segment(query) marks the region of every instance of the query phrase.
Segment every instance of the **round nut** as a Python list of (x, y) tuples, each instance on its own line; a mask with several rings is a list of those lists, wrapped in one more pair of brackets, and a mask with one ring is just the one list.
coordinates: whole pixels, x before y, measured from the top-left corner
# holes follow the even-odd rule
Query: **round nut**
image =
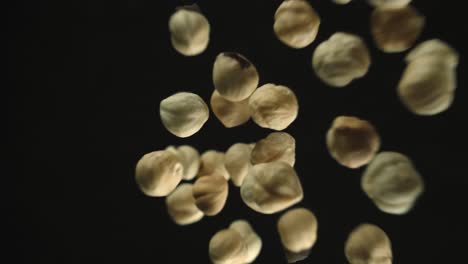
[(249, 60), (240, 54), (232, 52), (224, 52), (219, 54), (216, 58), (213, 69), (213, 80), (214, 86), (219, 95), (230, 101), (237, 102), (247, 99), (254, 91), (257, 87), (259, 82), (259, 76), (256, 68)]
[(200, 156), (197, 150), (190, 146), (186, 145), (182, 145), (177, 148), (170, 146), (165, 149), (170, 151), (177, 155), (180, 161), (183, 165), (184, 169), (183, 180), (192, 180), (198, 173), (200, 165)]
[(351, 2), (351, 0), (332, 0), (334, 3), (342, 5), (347, 4)]
[(359, 36), (347, 33), (338, 32), (334, 34), (327, 40), (318, 45), (313, 54), (312, 63), (313, 68), (317, 76), (325, 83), (334, 87), (343, 87), (347, 85), (355, 79), (363, 77), (368, 71), (371, 61), (369, 52), (364, 42)]
[(458, 52), (445, 42), (438, 39), (433, 39), (422, 42), (418, 45), (409, 52), (405, 59), (407, 63), (414, 61), (421, 58), (432, 58), (439, 61), (444, 64), (445, 64), (449, 67), (456, 67), (459, 62), (459, 56)]
[(387, 235), (382, 229), (375, 225), (365, 223), (356, 227), (349, 235), (345, 245), (345, 255), (350, 264), (374, 263), (385, 264), (392, 264), (392, 254), (391, 243)]
[(225, 166), (225, 153), (213, 150), (209, 150), (204, 152), (201, 156), (201, 164), (199, 172), (199, 176), (203, 176), (207, 175), (216, 174), (223, 176), (226, 180), (230, 180), (230, 175)]
[(136, 182), (142, 192), (148, 196), (161, 197), (167, 195), (173, 191), (182, 179), (183, 171), (183, 166), (176, 155), (168, 151), (154, 151), (143, 156), (138, 162), (136, 166), (135, 176)]
[(289, 47), (298, 49), (306, 47), (314, 41), (318, 32), (320, 24), (320, 17), (308, 2), (303, 0), (285, 0), (279, 7), (276, 12), (274, 18), (275, 22), (273, 27), (276, 35), (279, 40)]
[(284, 86), (272, 84), (265, 84), (256, 90), (249, 99), (249, 105), (251, 109), (253, 121), (261, 127), (268, 128), (279, 131), (288, 127), (296, 118), (298, 114), (298, 102), (296, 97), (292, 90)]
[(225, 167), (232, 181), (235, 186), (241, 186), (244, 179), (248, 173), (252, 166), (251, 161), (251, 156), (252, 148), (250, 145), (242, 143), (238, 143), (231, 146), (226, 152), (224, 161)]
[(221, 122), (224, 126), (228, 128), (235, 127), (241, 125), (245, 123), (250, 119), (251, 113), (248, 103), (248, 99), (243, 100), (238, 102), (233, 102), (228, 100), (223, 97), (215, 90), (214, 90), (210, 100), (211, 108), (215, 115)]
[(257, 142), (251, 153), (251, 160), (252, 164), (268, 163), (275, 161), (282, 161), (287, 163), (291, 166), (294, 166), (295, 162), (295, 139), (289, 134), (285, 132), (272, 132), (265, 138)]
[(412, 0), (368, 0), (369, 4), (373, 5), (374, 7), (383, 8), (399, 8), (407, 6)]
[(378, 48), (385, 52), (391, 53), (404, 51), (412, 47), (423, 30), (425, 23), (425, 17), (410, 6), (394, 9), (382, 8), (376, 8), (371, 15), (371, 31), (375, 42)]
[(209, 117), (209, 111), (208, 107), (201, 97), (195, 94), (186, 92), (179, 92), (161, 101), (160, 106), (160, 115), (163, 124), (169, 132), (179, 137), (188, 137), (194, 134), (200, 130)]
[(168, 212), (171, 218), (176, 224), (181, 225), (188, 225), (197, 222), (203, 218), (203, 212), (198, 209), (195, 204), (195, 199), (193, 196), (192, 184), (185, 183), (178, 186), (171, 194), (166, 197), (166, 204)]
[(247, 254), (246, 258), (245, 263), (252, 263), (256, 259), (260, 252), (262, 247), (262, 242), (261, 238), (257, 235), (251, 226), (247, 221), (243, 220), (237, 220), (232, 222), (229, 228), (234, 230), (238, 232), (242, 237), (247, 248)]
[(303, 190), (299, 179), (293, 168), (288, 164), (284, 162), (272, 162), (254, 165), (246, 177), (241, 187), (241, 196), (243, 200), (249, 207), (258, 212), (265, 214), (272, 214), (285, 209), (301, 201), (303, 197)]
[(210, 26), (208, 21), (202, 13), (190, 7), (179, 7), (169, 20), (169, 28), (171, 35), (171, 41), (173, 48), (183, 55), (188, 56), (193, 56), (202, 53), (207, 47), (209, 42)]
[(418, 197), (422, 194), (424, 187), (423, 179), (414, 167), (409, 158), (399, 153), (393, 152), (382, 152), (377, 155), (367, 167), (361, 179), (361, 187), (366, 194), (375, 204), (381, 211), (391, 214), (406, 214), (413, 206)]
[(217, 174), (213, 174), (198, 178), (195, 183), (193, 187), (193, 196), (195, 199), (195, 204), (205, 215), (209, 216), (213, 216), (219, 213), (223, 209), (227, 199), (228, 193), (228, 187), (227, 180), (222, 176)]
[(349, 168), (358, 168), (370, 162), (374, 157), (380, 146), (380, 137), (370, 122), (355, 117), (347, 116), (339, 116), (333, 121), (332, 125), (328, 131), (326, 137), (326, 142), (329, 153), (338, 163)]
[(243, 239), (240, 234), (236, 231), (232, 229), (223, 229), (215, 234), (211, 239), (209, 243), (209, 254), (211, 261), (215, 264), (244, 264), (247, 256), (247, 248), (245, 243)]

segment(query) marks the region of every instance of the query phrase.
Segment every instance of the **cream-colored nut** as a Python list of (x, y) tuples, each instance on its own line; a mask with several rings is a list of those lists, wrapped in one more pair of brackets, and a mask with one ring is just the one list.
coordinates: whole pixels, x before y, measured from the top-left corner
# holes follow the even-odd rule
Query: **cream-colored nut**
[(215, 264), (242, 264), (246, 263), (247, 253), (247, 247), (245, 242), (241, 235), (236, 231), (232, 229), (228, 228), (229, 229), (224, 229), (216, 233), (211, 239), (209, 243), (209, 254), (211, 261)]
[(147, 195), (157, 197), (166, 196), (174, 190), (181, 180), (184, 171), (183, 166), (176, 155), (169, 151), (154, 151), (143, 156), (138, 162), (136, 166), (135, 175), (136, 182), (142, 192)]
[(404, 51), (412, 47), (423, 30), (425, 23), (425, 17), (418, 12), (417, 10), (410, 6), (399, 8), (376, 8), (371, 15), (371, 31), (375, 42), (378, 48), (385, 52), (391, 53)]
[(194, 148), (187, 145), (183, 145), (178, 147), (170, 146), (165, 149), (172, 152), (178, 156), (180, 161), (183, 165), (184, 169), (183, 180), (192, 180), (198, 173), (200, 166), (200, 156), (198, 151)]
[(249, 105), (251, 109), (253, 121), (261, 127), (276, 130), (282, 130), (288, 127), (296, 118), (298, 114), (298, 108), (299, 108), (297, 99), (293, 91), (287, 87), (273, 84), (265, 84), (256, 90), (249, 99)]
[(441, 40), (437, 39), (432, 39), (423, 42), (418, 45), (409, 52), (405, 59), (407, 63), (414, 61), (421, 58), (432, 58), (441, 62), (442, 63), (446, 64), (451, 67), (456, 67), (459, 62), (459, 56), (458, 52), (445, 42)]
[(320, 24), (320, 17), (308, 2), (304, 0), (285, 0), (279, 7), (276, 12), (274, 18), (274, 31), (279, 40), (288, 46), (297, 49), (306, 47), (314, 41), (318, 32)]
[(365, 170), (361, 180), (361, 187), (366, 194), (381, 211), (391, 214), (405, 214), (412, 208), (417, 199), (422, 193), (424, 189), (424, 185), (423, 180), (419, 173), (417, 172), (409, 158), (399, 153), (393, 152), (381, 152), (375, 157)]
[(212, 110), (215, 115), (221, 122), (224, 126), (228, 128), (235, 127), (241, 125), (245, 123), (250, 119), (251, 115), (250, 106), (249, 108), (248, 99), (243, 100), (238, 102), (233, 102), (228, 100), (223, 97), (215, 90), (214, 90), (210, 101)]
[(368, 71), (371, 61), (370, 54), (364, 41), (359, 36), (347, 33), (339, 32), (334, 34), (327, 40), (318, 45), (314, 52), (312, 60), (313, 68), (316, 74), (322, 81), (331, 86), (338, 87), (342, 87), (347, 85), (355, 79), (363, 77)]
[(227, 199), (228, 195), (228, 185), (227, 180), (222, 176), (217, 174), (213, 174), (198, 178), (195, 183), (193, 187), (193, 196), (195, 199), (195, 204), (204, 214), (209, 216), (213, 216), (219, 213), (223, 209)]
[(349, 235), (345, 245), (345, 255), (350, 264), (392, 264), (392, 249), (390, 240), (384, 231), (376, 225), (365, 223), (356, 227)]
[[(318, 224), (315, 215), (309, 210), (305, 208), (297, 208), (286, 211), (279, 219), (277, 225), (278, 232), (283, 246), (287, 252), (288, 262), (290, 263), (305, 259), (307, 257), (310, 250), (316, 242)], [(298, 259), (297, 256), (301, 256), (301, 259)], [(292, 256), (295, 259), (291, 259)]]
[(218, 93), (227, 100), (235, 102), (242, 101), (248, 98), (254, 91), (257, 87), (259, 82), (259, 76), (256, 67), (246, 58), (240, 54), (233, 52), (224, 52), (219, 54), (216, 58), (213, 69), (213, 80), (214, 86)]
[(342, 5), (347, 4), (351, 2), (351, 0), (332, 0), (334, 3)]
[(303, 197), (303, 190), (299, 179), (294, 169), (288, 164), (282, 161), (278, 162), (265, 163), (254, 165), (246, 177), (241, 187), (241, 196), (243, 200), (249, 207), (258, 212), (265, 214), (272, 214), (285, 209), (301, 201)]
[(195, 94), (186, 92), (179, 92), (161, 101), (160, 106), (160, 115), (163, 124), (169, 132), (179, 137), (188, 137), (194, 134), (200, 130), (209, 117), (209, 111), (208, 107), (201, 97)]
[(247, 256), (244, 263), (252, 263), (256, 259), (260, 252), (262, 247), (262, 241), (260, 237), (255, 232), (250, 224), (245, 220), (237, 220), (232, 222), (229, 228), (235, 230), (240, 234), (244, 241), (246, 245), (247, 249)]
[(186, 225), (191, 224), (197, 222), (203, 218), (203, 212), (199, 210), (195, 203), (195, 199), (193, 196), (193, 185), (188, 183), (183, 183), (176, 188), (171, 194), (166, 197), (166, 204), (168, 212), (171, 218), (176, 224), (181, 225)]
[(251, 160), (252, 164), (268, 163), (275, 161), (283, 161), (287, 163), (291, 166), (294, 166), (295, 162), (295, 139), (289, 134), (285, 132), (272, 132), (265, 138), (257, 142), (251, 153)]
[(370, 162), (374, 157), (380, 146), (380, 137), (372, 124), (365, 120), (349, 116), (340, 116), (335, 118), (326, 136), (326, 142), (329, 153), (338, 163), (349, 168), (358, 168)]
[(226, 180), (230, 180), (230, 175), (225, 166), (225, 153), (213, 150), (209, 150), (204, 152), (201, 156), (201, 164), (198, 176), (204, 176), (213, 174), (217, 174), (223, 176)]
[(172, 46), (180, 53), (186, 56), (193, 56), (202, 53), (208, 46), (210, 36), (210, 24), (203, 14), (193, 6), (185, 6), (177, 9), (175, 13), (169, 18), (169, 28), (171, 35)]
[(412, 0), (368, 0), (369, 4), (373, 5), (374, 7), (383, 8), (400, 8), (408, 5)]
[(235, 186), (241, 186), (244, 179), (248, 173), (252, 166), (251, 161), (251, 153), (253, 147), (247, 144), (242, 143), (238, 143), (233, 145), (229, 148), (225, 154), (224, 164), (227, 171), (232, 181)]

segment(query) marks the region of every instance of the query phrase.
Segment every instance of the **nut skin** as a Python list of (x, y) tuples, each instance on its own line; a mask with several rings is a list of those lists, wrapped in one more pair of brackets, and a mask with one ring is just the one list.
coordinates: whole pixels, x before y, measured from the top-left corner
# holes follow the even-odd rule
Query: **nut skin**
[(213, 68), (213, 80), (214, 86), (219, 95), (229, 101), (236, 102), (246, 100), (254, 91), (257, 87), (259, 82), (259, 76), (256, 68), (249, 60), (239, 53), (231, 52), (222, 52), (216, 58)]
[(294, 208), (296, 209), (291, 209), (284, 213), (279, 219), (277, 223), (277, 228), (284, 248), (291, 253), (297, 253), (308, 252), (312, 248), (316, 241), (318, 224), (315, 215), (309, 210), (305, 208)]
[(198, 173), (200, 166), (200, 155), (198, 151), (194, 148), (187, 145), (183, 145), (176, 148), (173, 146), (169, 146), (165, 149), (172, 152), (178, 156), (180, 161), (183, 165), (184, 169), (183, 180), (192, 180)]
[(217, 264), (242, 264), (246, 263), (247, 251), (247, 246), (242, 237), (238, 232), (233, 229), (229, 228), (218, 231), (211, 239), (209, 243), (209, 255), (212, 263)]
[(312, 61), (313, 68), (317, 76), (326, 84), (333, 87), (343, 87), (349, 84), (355, 79), (363, 77), (367, 73), (371, 63), (370, 53), (369, 52), (364, 41), (359, 36), (348, 33), (340, 32), (335, 33), (327, 40), (318, 45), (313, 54)]
[(144, 155), (138, 162), (135, 171), (135, 179), (138, 186), (143, 193), (149, 196), (158, 197), (162, 197), (167, 195), (173, 191), (182, 179), (183, 171), (183, 166), (176, 155), (168, 151), (155, 151)]
[(179, 7), (169, 19), (169, 30), (171, 34), (171, 42), (174, 49), (184, 56), (194, 56), (203, 52), (208, 46), (210, 36), (210, 25), (205, 16), (195, 9), (188, 7)]
[(230, 176), (230, 178), (235, 186), (240, 187), (243, 181), (252, 167), (251, 158), (251, 154), (253, 147), (248, 144), (238, 143), (233, 145), (226, 151), (225, 155), (224, 164), (227, 171)]
[(438, 114), (447, 110), (451, 105), (453, 101), (456, 87), (456, 67), (458, 64), (458, 53), (445, 43), (436, 39), (423, 42), (416, 47), (407, 55), (406, 60), (408, 64), (398, 85), (398, 94), (401, 101), (408, 110), (417, 115), (429, 116)]
[(210, 100), (211, 108), (214, 114), (226, 128), (230, 128), (235, 127), (241, 125), (245, 123), (250, 119), (251, 115), (251, 111), (248, 103), (248, 99), (243, 100), (238, 102), (233, 102), (228, 100), (223, 97), (214, 89)]
[(391, 244), (390, 240), (386, 234), (382, 229), (375, 225), (367, 223), (363, 223), (358, 226), (350, 233), (346, 242), (345, 243), (345, 255), (350, 264), (391, 264), (393, 259)]
[(200, 177), (196, 180), (193, 189), (193, 196), (195, 199), (195, 204), (205, 215), (209, 216), (213, 216), (218, 214), (223, 209), (227, 199), (228, 193), (228, 185), (227, 180), (222, 176), (217, 174), (213, 174)]
[(361, 187), (366, 194), (381, 211), (391, 214), (400, 215), (405, 214), (411, 210), (419, 196), (424, 192), (424, 183), (422, 178), (413, 165), (410, 159), (404, 155), (396, 152), (382, 152), (377, 155), (367, 167), (361, 179)]
[(375, 7), (382, 8), (387, 8), (391, 9), (392, 8), (399, 8), (407, 6), (412, 0), (367, 0), (369, 4)]
[(262, 241), (260, 237), (255, 232), (250, 224), (245, 220), (237, 220), (232, 222), (229, 228), (234, 230), (238, 232), (242, 237), (247, 248), (247, 255), (244, 263), (252, 263), (256, 259), (260, 252), (262, 247)]
[(277, 10), (274, 17), (275, 21), (273, 27), (275, 34), (280, 41), (289, 47), (297, 49), (303, 48), (311, 44), (317, 36), (320, 24), (320, 17), (308, 2), (303, 0), (284, 0)]
[(209, 117), (209, 109), (208, 107), (201, 97), (195, 94), (186, 92), (179, 92), (161, 101), (160, 106), (160, 116), (163, 124), (167, 130), (176, 136), (184, 138), (192, 135), (199, 131), (208, 119)]
[(286, 128), (297, 118), (299, 107), (297, 98), (292, 90), (285, 86), (270, 84), (265, 84), (257, 89), (252, 95), (249, 100), (249, 104), (252, 114), (252, 120), (261, 127), (279, 131)]
[(374, 157), (380, 147), (380, 137), (372, 124), (365, 120), (349, 116), (338, 116), (333, 122), (331, 127), (328, 131), (326, 137), (326, 142), (329, 153), (338, 163), (349, 168), (358, 168), (370, 162)]
[(197, 222), (203, 218), (203, 212), (198, 209), (195, 204), (195, 199), (193, 196), (193, 185), (188, 183), (183, 183), (176, 188), (171, 194), (166, 197), (166, 206), (169, 214), (171, 218), (176, 224), (181, 225), (188, 225)]
[(279, 161), (254, 165), (244, 180), (240, 190), (242, 199), (249, 207), (255, 211), (265, 214), (272, 214), (283, 210), (301, 201), (303, 197), (303, 190), (299, 179), (293, 168), (287, 163)]
[(251, 163), (254, 164), (267, 163), (275, 161), (282, 161), (287, 163), (291, 166), (294, 166), (295, 162), (295, 149), (296, 145), (295, 140), (291, 135), (285, 132), (272, 132), (267, 137), (257, 142), (251, 153)]
[(412, 47), (423, 30), (425, 23), (425, 17), (418, 12), (417, 10), (410, 6), (392, 9), (386, 8), (377, 8), (372, 12), (371, 19), (371, 30), (374, 41), (379, 49), (389, 53), (402, 52)]
[(201, 164), (199, 172), (199, 176), (203, 176), (207, 175), (216, 174), (223, 176), (226, 180), (230, 180), (230, 175), (225, 166), (225, 153), (214, 150), (206, 150), (201, 156)]

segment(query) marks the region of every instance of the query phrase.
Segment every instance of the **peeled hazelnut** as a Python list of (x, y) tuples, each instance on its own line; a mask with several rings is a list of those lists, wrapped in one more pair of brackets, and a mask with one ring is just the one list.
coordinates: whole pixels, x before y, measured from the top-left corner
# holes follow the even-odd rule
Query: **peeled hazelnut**
[(290, 134), (283, 132), (272, 132), (265, 138), (257, 142), (251, 153), (251, 160), (252, 164), (268, 163), (275, 161), (282, 161), (287, 163), (291, 166), (294, 166), (295, 162), (295, 140)]
[(289, 263), (300, 261), (308, 257), (310, 249), (312, 248), (316, 241), (317, 237), (317, 228), (318, 226), (316, 217), (310, 210), (303, 208), (297, 208), (289, 210), (280, 217), (277, 224), (277, 228), (280, 236), (283, 247), (285, 248)]
[(138, 162), (136, 166), (135, 177), (137, 184), (143, 193), (149, 196), (159, 197), (167, 195), (173, 191), (182, 179), (183, 171), (183, 166), (176, 155), (168, 151), (154, 151), (143, 156)]
[(419, 115), (434, 115), (442, 112), (448, 109), (454, 100), (454, 95), (456, 87), (456, 67), (458, 64), (458, 53), (445, 43), (439, 40), (431, 40), (422, 43), (410, 52), (406, 58), (408, 64), (398, 85), (398, 94), (403, 104), (412, 112)]
[(232, 229), (223, 229), (215, 234), (211, 239), (209, 243), (209, 254), (211, 261), (215, 264), (242, 264), (246, 263), (247, 251), (246, 243), (244, 241), (241, 235), (236, 231)]
[(352, 264), (392, 264), (392, 252), (391, 243), (387, 235), (382, 229), (375, 225), (365, 223), (356, 227), (349, 235), (345, 245), (345, 254), (348, 261)]
[(212, 110), (217, 118), (219, 119), (224, 126), (228, 128), (235, 127), (241, 125), (245, 123), (250, 119), (251, 113), (247, 99), (237, 102), (233, 102), (228, 100), (223, 97), (215, 90), (212, 95), (210, 101)]
[(382, 152), (377, 155), (367, 167), (361, 179), (361, 187), (368, 197), (373, 200), (374, 204), (382, 211), (391, 214), (395, 214), (399, 215), (407, 213), (413, 207), (416, 200), (422, 193), (424, 189), (424, 185), (423, 180), (419, 173), (417, 172), (409, 158), (399, 153), (393, 152)]
[(318, 45), (313, 54), (312, 63), (315, 73), (322, 81), (331, 86), (338, 87), (343, 87), (347, 85), (355, 79), (363, 77), (368, 71), (371, 61), (369, 52), (364, 42), (359, 36), (347, 33), (338, 32), (334, 34), (327, 40)]
[(230, 101), (237, 102), (247, 99), (254, 91), (257, 87), (259, 82), (259, 75), (254, 65), (246, 58), (238, 53), (230, 52), (224, 52), (219, 54), (216, 58), (213, 69), (213, 80), (214, 86), (219, 95)]
[(351, 2), (351, 0), (332, 0), (334, 3), (342, 5), (347, 4)]
[(338, 116), (333, 122), (331, 127), (328, 131), (326, 137), (326, 142), (329, 153), (338, 163), (349, 168), (358, 168), (370, 162), (374, 157), (380, 146), (380, 137), (372, 124), (365, 120), (349, 116)]
[(250, 159), (252, 150), (252, 146), (242, 143), (238, 143), (233, 145), (229, 148), (225, 154), (224, 164), (227, 171), (232, 181), (235, 186), (241, 186), (244, 179), (248, 173), (252, 166)]
[(296, 97), (292, 90), (284, 86), (272, 84), (265, 84), (256, 90), (249, 99), (249, 103), (252, 113), (252, 118), (255, 123), (261, 127), (276, 130), (282, 130), (288, 127), (296, 118), (298, 114), (298, 102)]
[(272, 214), (285, 209), (301, 201), (303, 197), (303, 190), (299, 179), (293, 168), (285, 162), (273, 162), (254, 165), (244, 180), (241, 187), (241, 196), (244, 202), (251, 208), (259, 213), (268, 214)]
[(318, 32), (320, 24), (320, 17), (308, 2), (303, 0), (285, 0), (279, 7), (276, 12), (274, 18), (275, 19), (274, 26), (274, 31), (279, 40), (288, 46), (297, 49), (306, 47), (314, 41)]
[(227, 199), (228, 193), (228, 187), (227, 180), (222, 176), (217, 174), (213, 174), (198, 178), (195, 183), (193, 187), (193, 196), (195, 199), (195, 204), (204, 214), (209, 216), (213, 216), (217, 214), (223, 209)]
[(193, 56), (202, 53), (207, 47), (209, 42), (210, 26), (208, 21), (203, 14), (191, 6), (186, 7), (179, 7), (169, 20), (169, 28), (171, 35), (171, 41), (174, 48), (176, 50), (180, 53), (186, 56)]
[(226, 169), (225, 164), (225, 153), (213, 150), (209, 150), (204, 152), (201, 156), (201, 166), (199, 172), (199, 176), (204, 176), (206, 175), (217, 174), (222, 176), (227, 180), (231, 179), (229, 173)]
[(193, 196), (192, 184), (185, 183), (178, 186), (171, 194), (166, 197), (166, 204), (168, 212), (170, 216), (175, 223), (179, 225), (186, 225), (194, 223), (200, 220), (203, 216), (203, 212), (199, 210), (195, 204), (195, 199)]
[(247, 221), (243, 220), (237, 220), (232, 222), (229, 228), (234, 230), (238, 232), (241, 236), (245, 243), (247, 248), (247, 253), (245, 263), (252, 263), (256, 259), (260, 252), (262, 247), (262, 242), (261, 238), (257, 235), (251, 226)]
[(179, 92), (161, 101), (160, 106), (160, 115), (163, 124), (169, 132), (179, 137), (188, 137), (198, 132), (208, 119), (209, 115), (209, 111), (208, 107), (201, 97), (195, 94), (186, 92)]
[(192, 147), (187, 145), (183, 145), (176, 148), (172, 146), (167, 147), (166, 150), (170, 151), (177, 155), (178, 156), (180, 161), (183, 165), (184, 169), (183, 179), (186, 180), (192, 180), (198, 173), (200, 165), (200, 156), (198, 152), (195, 148)]
[(399, 8), (376, 8), (371, 15), (371, 31), (375, 42), (378, 48), (385, 52), (393, 53), (394, 52), (402, 52), (412, 47), (421, 33), (425, 24), (425, 17), (410, 6)]
[(374, 7), (385, 8), (400, 8), (408, 5), (412, 0), (368, 0), (369, 4), (373, 5)]

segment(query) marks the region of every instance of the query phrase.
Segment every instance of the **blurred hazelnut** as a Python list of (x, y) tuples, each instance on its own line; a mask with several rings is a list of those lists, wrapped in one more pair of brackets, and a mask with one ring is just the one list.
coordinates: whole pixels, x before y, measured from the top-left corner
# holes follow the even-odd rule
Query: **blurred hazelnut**
[(419, 173), (417, 172), (409, 158), (399, 153), (393, 152), (382, 152), (377, 155), (367, 167), (361, 179), (361, 187), (366, 194), (381, 211), (391, 214), (401, 215), (407, 213), (414, 205), (417, 199), (422, 193), (424, 189), (424, 185), (423, 180)]
[(385, 8), (399, 8), (403, 7), (407, 5), (412, 1), (410, 0), (368, 0), (369, 4), (373, 5), (374, 7)]
[(251, 153), (251, 160), (252, 164), (268, 163), (275, 161), (283, 161), (287, 163), (291, 166), (294, 166), (295, 162), (295, 139), (289, 134), (285, 132), (272, 132), (265, 138), (257, 142)]
[(243, 200), (249, 207), (258, 212), (265, 214), (272, 214), (285, 209), (301, 201), (303, 197), (303, 190), (299, 179), (293, 168), (285, 162), (273, 162), (254, 165), (244, 180), (241, 187), (241, 196)]
[(253, 121), (261, 127), (276, 130), (282, 130), (288, 127), (296, 118), (298, 114), (298, 102), (296, 97), (292, 90), (284, 86), (272, 84), (265, 84), (256, 90), (249, 99), (249, 105), (251, 109)]
[(262, 247), (262, 242), (261, 238), (257, 235), (251, 226), (247, 221), (243, 220), (237, 220), (232, 222), (229, 228), (234, 230), (238, 232), (241, 236), (245, 243), (247, 248), (247, 252), (246, 256), (245, 263), (252, 263), (256, 259), (260, 252)]
[(169, 132), (179, 137), (188, 137), (198, 132), (208, 119), (209, 115), (209, 110), (202, 98), (195, 94), (186, 92), (179, 92), (161, 101), (160, 106), (160, 115), (163, 124)]
[(213, 80), (214, 86), (219, 95), (230, 101), (236, 102), (245, 100), (252, 94), (257, 87), (259, 82), (259, 75), (254, 65), (246, 58), (240, 54), (232, 52), (224, 52), (219, 54), (216, 58), (213, 69)]
[(138, 162), (136, 166), (135, 176), (136, 182), (142, 192), (149, 196), (159, 197), (167, 195), (173, 191), (182, 179), (183, 171), (183, 166), (176, 155), (168, 151), (154, 151), (143, 156)]
[(176, 148), (172, 146), (167, 147), (166, 150), (170, 151), (178, 156), (180, 161), (183, 165), (184, 169), (183, 180), (192, 180), (198, 173), (200, 165), (200, 156), (197, 150), (189, 145), (183, 145)]
[(406, 50), (413, 46), (423, 29), (425, 24), (425, 17), (418, 12), (412, 6), (407, 6), (405, 7), (392, 9), (386, 8), (376, 8), (371, 15), (371, 31), (375, 42), (378, 48), (385, 52), (391, 53), (396, 52), (401, 52)]
[(342, 5), (347, 4), (351, 2), (351, 0), (332, 0), (334, 3)]
[(274, 31), (279, 40), (288, 46), (297, 49), (306, 47), (314, 41), (318, 32), (320, 24), (320, 17), (308, 2), (303, 0), (285, 0), (279, 7), (276, 12), (274, 18)]
[(227, 171), (232, 181), (235, 186), (241, 186), (244, 179), (248, 173), (252, 166), (251, 162), (251, 158), (252, 146), (242, 143), (238, 143), (233, 145), (229, 148), (225, 154), (224, 164)]
[(201, 156), (201, 164), (199, 172), (199, 176), (204, 176), (206, 175), (217, 174), (222, 176), (227, 180), (231, 179), (229, 173), (226, 169), (225, 164), (225, 153), (213, 150), (209, 150), (204, 152)]
[(228, 128), (235, 127), (241, 125), (245, 123), (250, 119), (251, 113), (247, 99), (237, 102), (233, 102), (228, 100), (221, 96), (219, 94), (215, 89), (210, 100), (212, 110), (217, 118), (219, 119), (224, 126)]
[(209, 254), (211, 261), (215, 264), (242, 264), (246, 263), (247, 253), (247, 247), (241, 235), (236, 231), (232, 229), (223, 229), (215, 234), (211, 239), (209, 243)]
[(347, 33), (339, 32), (334, 34), (327, 40), (318, 45), (314, 52), (312, 60), (313, 68), (316, 74), (322, 81), (331, 86), (338, 87), (343, 87), (347, 85), (355, 79), (363, 77), (368, 71), (371, 61), (370, 55), (365, 43), (359, 36)]
[(370, 162), (374, 157), (380, 146), (380, 137), (372, 124), (365, 120), (349, 116), (340, 116), (335, 118), (326, 136), (326, 142), (329, 153), (338, 163), (349, 168), (358, 168)]
[(195, 183), (193, 187), (193, 196), (195, 199), (195, 204), (205, 215), (209, 216), (213, 216), (219, 213), (223, 209), (227, 199), (228, 193), (228, 185), (227, 180), (222, 176), (217, 174), (213, 174), (198, 178)]
[(387, 235), (382, 229), (375, 225), (365, 223), (356, 227), (349, 235), (345, 245), (345, 254), (348, 261), (352, 264), (392, 264), (392, 252), (391, 243)]
[(169, 28), (171, 35), (171, 41), (174, 48), (176, 50), (183, 55), (188, 56), (193, 56), (202, 53), (207, 47), (209, 42), (210, 26), (208, 21), (203, 14), (190, 6), (179, 7), (169, 19)]
[(187, 183), (183, 183), (176, 188), (171, 194), (166, 197), (166, 204), (168, 212), (170, 216), (175, 223), (179, 225), (186, 225), (194, 223), (200, 220), (203, 216), (203, 212), (198, 209), (195, 204), (195, 199), (193, 196), (192, 184)]

